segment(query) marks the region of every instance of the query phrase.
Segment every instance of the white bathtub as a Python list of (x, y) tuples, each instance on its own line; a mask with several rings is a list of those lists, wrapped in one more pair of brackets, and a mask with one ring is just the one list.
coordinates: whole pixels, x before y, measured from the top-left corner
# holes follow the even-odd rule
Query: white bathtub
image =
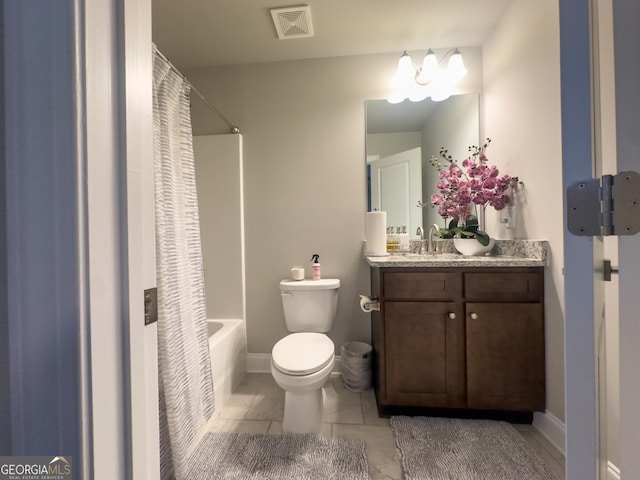
[(246, 371), (246, 346), (244, 321), (236, 319), (208, 319), (209, 344), (215, 400), (215, 409), (216, 415), (221, 411), (224, 405), (240, 382)]

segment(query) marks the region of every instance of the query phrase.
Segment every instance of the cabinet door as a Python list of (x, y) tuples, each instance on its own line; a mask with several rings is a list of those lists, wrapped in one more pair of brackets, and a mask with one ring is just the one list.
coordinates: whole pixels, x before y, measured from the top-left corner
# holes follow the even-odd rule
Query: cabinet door
[(529, 304), (525, 303), (467, 303), (466, 308), (467, 399), (469, 408), (521, 411), (543, 410), (545, 405), (544, 352), (544, 329), (543, 306), (538, 303)]
[(384, 303), (384, 330), (386, 353), (386, 400), (389, 405), (420, 406), (429, 407), (464, 406), (464, 348), (462, 307), (456, 302), (395, 302), (389, 301)]

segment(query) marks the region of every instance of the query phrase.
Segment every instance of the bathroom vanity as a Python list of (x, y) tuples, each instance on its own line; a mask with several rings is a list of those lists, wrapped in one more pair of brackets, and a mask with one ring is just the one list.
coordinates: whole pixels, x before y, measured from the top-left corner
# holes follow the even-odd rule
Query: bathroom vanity
[(431, 255), (407, 255), (367, 258), (371, 271), (371, 293), (379, 298), (380, 310), (372, 313), (372, 340), (374, 351), (374, 384), (379, 413), (383, 415), (419, 413), (479, 417), (502, 417), (519, 421), (530, 421), (533, 411), (545, 410), (544, 310), (544, 267), (546, 263), (546, 242), (526, 243), (511, 241), (497, 244), (495, 255), (473, 257), (450, 253)]

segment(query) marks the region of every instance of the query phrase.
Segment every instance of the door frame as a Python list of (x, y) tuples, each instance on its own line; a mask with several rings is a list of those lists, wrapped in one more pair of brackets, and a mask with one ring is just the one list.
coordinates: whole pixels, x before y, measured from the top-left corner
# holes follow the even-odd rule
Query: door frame
[[(566, 215), (567, 209), (567, 195), (563, 193), (563, 203), (565, 215), (563, 242), (564, 246), (565, 304), (565, 378), (566, 480), (597, 480), (599, 476), (597, 463), (598, 453), (598, 428), (597, 381), (594, 318), (594, 243), (591, 237), (575, 236), (568, 231)], [(563, 192), (571, 185), (581, 180), (592, 178), (593, 164), (591, 30), (591, 2), (583, 0), (560, 0), (561, 103)]]
[(160, 479), (160, 448), (157, 347), (157, 323), (145, 324), (144, 305), (144, 290), (156, 287), (155, 242), (154, 152), (153, 139), (153, 97), (152, 0), (119, 0), (121, 7), (122, 37), (119, 44), (119, 67), (123, 72), (121, 88), (123, 126), (120, 147), (123, 151), (126, 172), (121, 186), (126, 198), (125, 214), (126, 230), (126, 257), (123, 261), (128, 283), (124, 336), (125, 394), (126, 444), (130, 450), (128, 479)]

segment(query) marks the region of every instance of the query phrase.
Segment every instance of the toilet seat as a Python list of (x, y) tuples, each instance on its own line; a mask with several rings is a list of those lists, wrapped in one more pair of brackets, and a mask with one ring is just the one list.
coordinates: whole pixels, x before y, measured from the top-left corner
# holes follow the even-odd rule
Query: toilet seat
[(272, 351), (272, 362), (276, 369), (285, 374), (297, 376), (308, 375), (316, 372), (324, 368), (333, 360), (335, 348), (333, 342), (323, 333), (301, 332), (288, 335), (276, 343)]

